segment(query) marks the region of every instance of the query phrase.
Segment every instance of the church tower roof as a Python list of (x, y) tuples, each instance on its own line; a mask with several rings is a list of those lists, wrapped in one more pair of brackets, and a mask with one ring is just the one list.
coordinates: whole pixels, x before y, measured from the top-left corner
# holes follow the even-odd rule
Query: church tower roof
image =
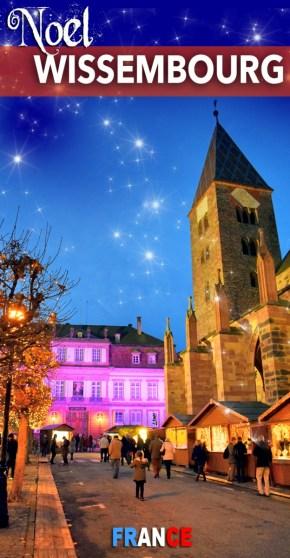
[(223, 181), (255, 188), (260, 188), (272, 191), (272, 190), (256, 170), (218, 121), (217, 122), (210, 144), (202, 172), (199, 182), (194, 202), (196, 201), (206, 192), (213, 180)]

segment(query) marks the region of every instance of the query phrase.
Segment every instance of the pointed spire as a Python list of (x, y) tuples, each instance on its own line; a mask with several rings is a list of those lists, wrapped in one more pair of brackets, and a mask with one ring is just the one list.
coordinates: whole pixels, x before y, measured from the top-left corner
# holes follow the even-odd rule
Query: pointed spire
[(257, 268), (258, 282), (259, 286), (260, 304), (266, 304), (270, 302), (276, 302), (278, 299), (276, 279), (275, 268), (273, 259), (271, 254), (267, 246), (263, 229), (259, 229), (258, 246)]
[(193, 309), (192, 300), (192, 296), (190, 296), (189, 299), (188, 304), (188, 308), (186, 314), (186, 350), (188, 351), (196, 348), (198, 344), (197, 333), (197, 322), (194, 310)]
[(219, 117), (218, 119), (219, 111), (217, 109), (217, 102), (219, 101), (215, 100), (214, 101), (214, 109), (213, 114), (216, 120), (217, 125), (219, 122)]
[(165, 365), (172, 364), (173, 364), (175, 360), (175, 356), (174, 343), (173, 336), (170, 327), (170, 320), (169, 316), (166, 320), (166, 327), (164, 337), (164, 351)]
[(249, 161), (219, 122), (217, 108), (213, 113), (216, 119), (216, 124), (207, 154), (197, 189), (195, 199), (196, 202), (207, 190), (214, 180), (221, 181), (225, 181), (234, 184), (242, 185), (265, 189), (272, 191), (271, 189)]
[(229, 328), (229, 323), (230, 319), (229, 312), (228, 300), (227, 296), (225, 292), (224, 283), (223, 285), (221, 275), (221, 271), (222, 270), (218, 269), (218, 282), (215, 286), (215, 290), (216, 294), (215, 299), (216, 323), (216, 331), (220, 332)]

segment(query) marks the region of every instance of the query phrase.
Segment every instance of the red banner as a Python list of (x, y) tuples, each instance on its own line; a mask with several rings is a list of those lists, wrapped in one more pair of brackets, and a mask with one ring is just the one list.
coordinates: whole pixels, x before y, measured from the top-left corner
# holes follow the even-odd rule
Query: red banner
[(273, 96), (290, 96), (290, 47), (127, 47), (84, 47), (51, 49), (48, 57), (35, 47), (4, 47), (0, 48), (0, 96)]

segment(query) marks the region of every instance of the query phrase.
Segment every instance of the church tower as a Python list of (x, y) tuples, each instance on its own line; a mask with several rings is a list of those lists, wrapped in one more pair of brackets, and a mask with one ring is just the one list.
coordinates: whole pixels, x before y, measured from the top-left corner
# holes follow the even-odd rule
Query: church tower
[(257, 260), (259, 229), (263, 230), (265, 241), (276, 265), (280, 262), (281, 257), (272, 200), (272, 190), (255, 169), (219, 122), (217, 110), (214, 114), (217, 120), (195, 196), (189, 215), (190, 225), (194, 298), (195, 311), (197, 322), (197, 334), (199, 340), (216, 331), (216, 288), (217, 270), (219, 270), (220, 278), (228, 302), (229, 318), (234, 321), (259, 303), (259, 293), (256, 269)]

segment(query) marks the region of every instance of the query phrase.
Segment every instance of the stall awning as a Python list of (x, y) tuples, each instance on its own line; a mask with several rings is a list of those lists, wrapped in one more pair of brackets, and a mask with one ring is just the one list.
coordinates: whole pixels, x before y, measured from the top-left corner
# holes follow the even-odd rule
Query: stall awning
[(239, 401), (218, 401), (211, 399), (208, 404), (204, 406), (198, 414), (189, 422), (189, 426), (209, 426), (218, 425), (237, 424), (253, 422), (257, 421), (262, 412), (269, 408), (266, 404), (256, 401), (241, 402)]
[(44, 426), (39, 430), (42, 431), (53, 431), (51, 430), (58, 431), (73, 431), (74, 429), (74, 428), (67, 424), (49, 424), (51, 425)]
[(269, 408), (266, 409), (259, 417), (259, 422), (277, 422), (290, 421), (290, 392), (286, 394)]

